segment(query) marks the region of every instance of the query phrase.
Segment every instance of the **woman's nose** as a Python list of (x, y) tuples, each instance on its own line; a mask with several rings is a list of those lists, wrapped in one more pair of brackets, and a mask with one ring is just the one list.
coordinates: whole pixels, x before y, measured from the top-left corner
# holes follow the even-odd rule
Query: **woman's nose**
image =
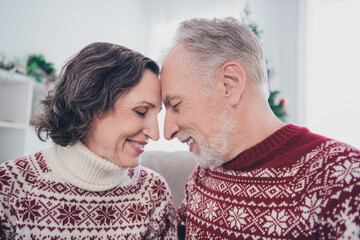
[(157, 116), (152, 118), (149, 121), (148, 126), (145, 127), (143, 131), (146, 136), (155, 141), (159, 140), (159, 129)]

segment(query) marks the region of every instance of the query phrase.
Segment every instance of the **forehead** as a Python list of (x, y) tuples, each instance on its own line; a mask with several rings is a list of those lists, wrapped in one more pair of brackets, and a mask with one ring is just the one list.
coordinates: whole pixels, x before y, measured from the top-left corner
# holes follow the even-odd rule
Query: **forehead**
[(127, 100), (140, 102), (141, 101), (146, 101), (151, 103), (154, 105), (159, 106), (161, 105), (160, 90), (160, 85), (158, 76), (150, 70), (146, 69), (144, 72), (142, 77), (139, 83), (128, 91), (124, 96), (119, 98), (119, 100), (124, 99), (126, 98)]
[(183, 52), (184, 51), (181, 47), (177, 46), (170, 53), (166, 58), (162, 66), (160, 79), (163, 101), (167, 96), (167, 98), (180, 97), (189, 89), (194, 87), (198, 84), (194, 84), (196, 81), (194, 74), (191, 74), (192, 69), (191, 66), (191, 60), (188, 55)]

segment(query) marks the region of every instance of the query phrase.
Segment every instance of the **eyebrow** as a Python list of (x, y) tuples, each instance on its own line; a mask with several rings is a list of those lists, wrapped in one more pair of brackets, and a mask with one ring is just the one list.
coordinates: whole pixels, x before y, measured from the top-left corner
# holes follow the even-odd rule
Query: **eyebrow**
[[(157, 106), (152, 103), (147, 101), (138, 102), (141, 104), (146, 104), (150, 106), (152, 108), (157, 108), (155, 107)], [(162, 110), (162, 106), (160, 106), (159, 112)]]
[(155, 108), (156, 106), (154, 104), (147, 101), (138, 102), (141, 104), (146, 104), (151, 106), (149, 107)]

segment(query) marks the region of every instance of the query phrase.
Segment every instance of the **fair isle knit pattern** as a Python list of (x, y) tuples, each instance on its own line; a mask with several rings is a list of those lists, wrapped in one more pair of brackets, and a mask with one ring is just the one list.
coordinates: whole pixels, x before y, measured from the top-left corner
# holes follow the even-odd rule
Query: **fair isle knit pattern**
[(162, 177), (149, 169), (140, 166), (132, 169), (124, 169), (96, 156), (82, 144), (78, 142), (74, 147), (66, 148), (55, 146), (45, 151), (9, 162), (0, 165), (0, 239), (120, 239), (174, 239), (176, 235), (176, 216), (168, 186)]
[(348, 145), (311, 133), (307, 129), (288, 124), (260, 143), (242, 153), (233, 160), (220, 167), (207, 169), (197, 166), (185, 187), (186, 195), (183, 203), (178, 210), (180, 225), (186, 225), (186, 239), (211, 239), (215, 240), (234, 239), (262, 240), (267, 239), (360, 239), (360, 152)]

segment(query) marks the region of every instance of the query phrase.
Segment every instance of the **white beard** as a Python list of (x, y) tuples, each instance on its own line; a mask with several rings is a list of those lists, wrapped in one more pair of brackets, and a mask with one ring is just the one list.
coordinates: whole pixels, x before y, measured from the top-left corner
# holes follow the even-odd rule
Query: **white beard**
[(222, 116), (219, 119), (212, 127), (213, 129), (211, 135), (208, 139), (204, 139), (202, 146), (198, 143), (200, 149), (200, 153), (196, 154), (197, 162), (203, 167), (217, 167), (222, 165), (227, 159), (225, 159), (227, 151), (229, 144), (229, 136), (235, 128), (235, 123), (232, 121), (226, 118), (226, 112), (223, 112)]

